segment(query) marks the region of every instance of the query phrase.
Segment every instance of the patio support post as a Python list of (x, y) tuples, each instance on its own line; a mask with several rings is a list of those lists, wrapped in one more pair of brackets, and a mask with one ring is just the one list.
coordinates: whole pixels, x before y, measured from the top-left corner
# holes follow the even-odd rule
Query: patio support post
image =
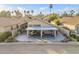
[(27, 39), (29, 36), (29, 30), (27, 30)]
[(40, 34), (41, 36), (42, 39), (42, 29)]
[(14, 33), (12, 29), (12, 37), (14, 37)]
[(54, 30), (54, 37), (56, 37), (56, 30)]

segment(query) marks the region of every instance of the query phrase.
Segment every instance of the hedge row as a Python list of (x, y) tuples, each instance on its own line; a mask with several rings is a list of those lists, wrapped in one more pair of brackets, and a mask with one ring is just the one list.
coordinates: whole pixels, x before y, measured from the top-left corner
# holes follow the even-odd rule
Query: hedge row
[(10, 32), (0, 32), (0, 42), (4, 42), (9, 36), (12, 36), (12, 33)]
[(70, 34), (70, 37), (74, 38), (75, 40), (79, 42), (79, 36), (77, 36), (74, 34)]

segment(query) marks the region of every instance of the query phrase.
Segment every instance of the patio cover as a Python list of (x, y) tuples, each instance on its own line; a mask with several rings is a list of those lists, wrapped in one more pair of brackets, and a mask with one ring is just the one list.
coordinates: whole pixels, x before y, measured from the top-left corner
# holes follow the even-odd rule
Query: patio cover
[(27, 27), (26, 30), (59, 30), (55, 27), (47, 26), (41, 26), (43, 27), (39, 26), (41, 27)]
[(42, 26), (38, 27), (28, 27), (26, 28), (27, 32), (27, 36), (28, 38), (29, 30), (40, 30), (41, 32), (40, 33), (42, 39), (42, 34), (43, 30), (54, 30), (54, 35), (56, 38), (56, 31), (59, 30), (55, 27), (49, 26)]

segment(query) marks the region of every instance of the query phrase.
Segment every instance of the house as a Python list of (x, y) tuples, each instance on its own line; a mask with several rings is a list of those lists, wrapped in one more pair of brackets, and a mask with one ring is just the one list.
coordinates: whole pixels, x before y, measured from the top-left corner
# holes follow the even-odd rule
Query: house
[(20, 18), (21, 19), (17, 18), (10, 18), (0, 17), (0, 32), (4, 32), (8, 31), (12, 32), (12, 36), (15, 36), (17, 32), (17, 31), (19, 28), (23, 28), (27, 26), (27, 22), (25, 20), (24, 21), (22, 17), (22, 19)]
[(63, 17), (62, 20), (63, 25), (71, 30), (73, 30), (78, 33), (79, 33), (79, 24), (78, 26), (79, 22), (79, 16), (76, 16), (72, 17)]
[(0, 32), (4, 30), (5, 31), (10, 31), (12, 29), (16, 29), (18, 27), (16, 26), (21, 27), (21, 25), (22, 25), (27, 22), (23, 21), (25, 20), (18, 19), (20, 20), (13, 18), (8, 18), (0, 17)]
[(32, 40), (33, 41), (42, 40), (46, 40), (59, 41), (64, 40), (65, 37), (61, 34), (63, 33), (60, 33), (58, 28), (55, 26), (46, 21), (44, 21), (44, 20), (37, 17), (32, 17), (31, 19), (27, 20), (27, 26), (25, 30), (27, 31), (22, 34), (17, 36), (16, 39), (18, 41), (27, 41)]
[[(28, 22), (28, 27), (26, 28), (27, 32), (27, 37), (29, 37), (30, 30), (31, 31), (39, 31), (40, 36), (42, 39), (43, 35), (43, 34), (48, 33), (49, 30), (50, 34), (54, 35), (54, 37), (56, 37), (58, 29), (59, 28), (57, 28), (54, 26), (43, 20), (39, 18), (35, 18), (33, 19), (32, 20)], [(51, 32), (50, 33), (50, 31), (51, 31)]]

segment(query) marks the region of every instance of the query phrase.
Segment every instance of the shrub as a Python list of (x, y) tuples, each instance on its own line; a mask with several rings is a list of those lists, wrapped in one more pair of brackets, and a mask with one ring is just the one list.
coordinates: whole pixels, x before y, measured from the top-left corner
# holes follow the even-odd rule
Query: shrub
[(52, 21), (58, 18), (58, 15), (54, 13), (49, 16), (48, 17), (50, 21)]
[(69, 35), (75, 39), (76, 37), (76, 35), (74, 34)]
[(77, 40), (75, 41), (79, 41), (79, 36), (74, 35), (76, 34), (71, 34), (70, 36), (75, 39)]
[(5, 41), (8, 37), (12, 35), (12, 33), (10, 32), (1, 32), (0, 35), (0, 42), (1, 42)]
[(77, 41), (79, 42), (79, 36), (76, 36)]
[(66, 27), (62, 27), (65, 29), (69, 30), (70, 32), (70, 29)]
[(11, 35), (10, 37), (7, 37), (9, 38), (4, 41), (6, 42), (17, 42), (17, 40), (13, 38), (12, 37)]
[(60, 21), (58, 20), (56, 20), (55, 23), (56, 25), (60, 25)]

